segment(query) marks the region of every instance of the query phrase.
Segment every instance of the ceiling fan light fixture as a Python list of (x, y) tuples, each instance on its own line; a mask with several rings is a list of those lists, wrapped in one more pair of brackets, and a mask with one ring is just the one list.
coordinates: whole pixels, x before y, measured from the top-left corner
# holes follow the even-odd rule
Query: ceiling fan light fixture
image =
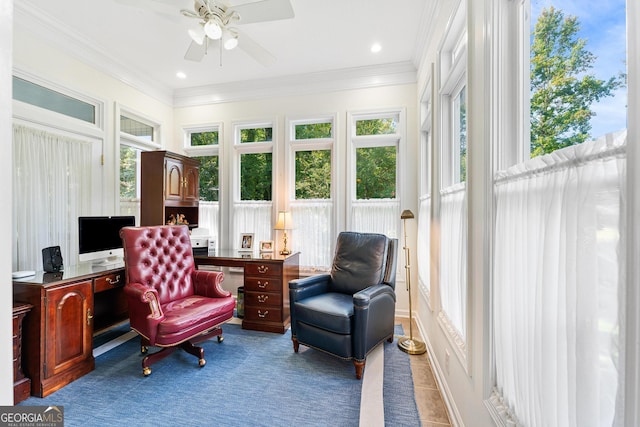
[(226, 50), (231, 50), (238, 46), (238, 35), (236, 31), (230, 30), (225, 30), (223, 33), (223, 45)]
[(207, 36), (211, 39), (216, 40), (220, 39), (222, 36), (222, 30), (221, 25), (214, 20), (209, 19), (204, 25), (204, 31)]
[(192, 40), (199, 45), (202, 45), (204, 41), (205, 36), (205, 32), (202, 26), (203, 25), (198, 25), (197, 27), (189, 29), (188, 33)]

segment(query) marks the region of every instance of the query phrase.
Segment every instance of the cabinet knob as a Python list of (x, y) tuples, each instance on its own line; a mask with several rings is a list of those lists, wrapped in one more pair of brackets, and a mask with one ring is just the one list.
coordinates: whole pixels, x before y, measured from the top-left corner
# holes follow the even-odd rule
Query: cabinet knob
[(91, 309), (87, 309), (87, 325), (91, 325), (91, 322), (94, 316), (92, 314)]

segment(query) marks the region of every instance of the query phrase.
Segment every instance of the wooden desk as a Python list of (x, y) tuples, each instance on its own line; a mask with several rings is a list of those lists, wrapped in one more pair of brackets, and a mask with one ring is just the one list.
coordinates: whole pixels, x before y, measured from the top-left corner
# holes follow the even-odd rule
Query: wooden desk
[(13, 301), (27, 303), (34, 307), (23, 323), (23, 367), (31, 380), (31, 394), (44, 397), (94, 369), (93, 345), (92, 340), (95, 331), (128, 318), (128, 310), (123, 290), (125, 279), (123, 265), (118, 265), (108, 269), (95, 268), (90, 265), (66, 266), (64, 271), (59, 273), (37, 272), (35, 276), (13, 281)]
[(206, 265), (236, 267), (244, 268), (244, 317), (241, 328), (269, 332), (284, 333), (290, 327), (290, 314), (288, 282), (299, 277), (299, 252), (284, 257), (276, 253), (260, 254), (251, 252), (229, 251), (217, 251), (216, 256), (194, 256), (197, 267)]

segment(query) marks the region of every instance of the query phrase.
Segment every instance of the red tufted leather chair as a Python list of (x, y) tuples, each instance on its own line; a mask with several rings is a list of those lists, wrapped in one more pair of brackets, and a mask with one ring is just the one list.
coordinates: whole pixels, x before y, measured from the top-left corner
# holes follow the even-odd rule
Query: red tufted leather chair
[(131, 328), (141, 336), (142, 352), (146, 354), (148, 346), (157, 346), (163, 349), (145, 357), (142, 362), (143, 374), (147, 377), (151, 372), (150, 365), (164, 358), (179, 348), (198, 357), (200, 366), (205, 366), (204, 349), (193, 345), (217, 335), (219, 343), (223, 340), (221, 324), (232, 318), (235, 302), (230, 292), (223, 290), (220, 286), (224, 277), (222, 272), (195, 270), (188, 226), (152, 226), (148, 227), (124, 227), (120, 233), (124, 245), (126, 280), (125, 291), (128, 299)]

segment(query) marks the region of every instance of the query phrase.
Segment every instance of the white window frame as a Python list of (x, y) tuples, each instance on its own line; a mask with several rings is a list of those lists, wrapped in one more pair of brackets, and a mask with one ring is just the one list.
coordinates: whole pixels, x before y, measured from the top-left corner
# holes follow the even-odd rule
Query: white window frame
[[(232, 123), (233, 137), (232, 178), (231, 190), (232, 192), (229, 216), (230, 222), (228, 229), (227, 241), (228, 247), (238, 246), (240, 233), (254, 233), (256, 241), (267, 240), (273, 240), (273, 214), (272, 212), (275, 201), (277, 199), (276, 172), (278, 168), (276, 144), (277, 138), (277, 128), (275, 119), (264, 119), (266, 120), (244, 121), (239, 121)], [(241, 200), (241, 154), (255, 154), (257, 153), (272, 153), (272, 175), (271, 179), (272, 191), (272, 201), (249, 201)], [(268, 207), (271, 214), (268, 220), (270, 224), (269, 232), (257, 230), (236, 230), (235, 223), (231, 220), (235, 217), (234, 213), (238, 205), (247, 204), (262, 205), (266, 208)], [(244, 143), (240, 143), (240, 138), (241, 130), (257, 128), (268, 128), (272, 128), (272, 141), (267, 141)]]
[[(218, 156), (218, 210), (214, 233), (209, 233), (216, 238), (216, 245), (220, 247), (222, 215), (223, 215), (222, 208), (225, 195), (225, 181), (223, 180), (225, 168), (223, 154), (224, 150), (222, 149), (224, 138), (223, 123), (218, 122), (216, 123), (205, 124), (194, 126), (183, 127), (184, 143), (184, 151), (190, 157)], [(212, 132), (214, 131), (218, 132), (218, 144), (202, 146), (191, 146), (191, 135), (195, 133)], [(215, 203), (213, 202), (206, 202), (200, 201), (200, 206), (204, 203)], [(202, 213), (199, 219), (203, 219)]]
[[(432, 202), (438, 212), (435, 220), (440, 221), (441, 202), (443, 190), (461, 186), (466, 192), (466, 183), (458, 183), (455, 175), (459, 176), (459, 146), (455, 142), (456, 138), (455, 115), (454, 111), (455, 99), (463, 87), (467, 87), (467, 46), (468, 42), (467, 19), (467, 9), (466, 2), (460, 1), (453, 12), (444, 36), (438, 49), (438, 64), (437, 68), (439, 77), (438, 98), (439, 113), (438, 122), (440, 131), (437, 140), (433, 142), (437, 145), (439, 168), (438, 191), (433, 193)], [(469, 284), (468, 278), (463, 285), (466, 290), (466, 299), (461, 311), (466, 314), (465, 331), (465, 337), (461, 336), (451, 322), (449, 317), (443, 309), (441, 301), (434, 302), (434, 308), (438, 313), (438, 322), (452, 349), (466, 373), (471, 376), (471, 367), (469, 337), (473, 337), (471, 318), (469, 314)], [(432, 284), (441, 288), (442, 283), (439, 276), (436, 283)], [(437, 243), (440, 251), (442, 250), (442, 235)], [(441, 291), (436, 294), (441, 295)]]
[[(319, 199), (296, 199), (296, 152), (301, 151), (330, 150), (331, 166), (331, 184), (330, 197), (324, 200), (332, 206), (329, 221), (331, 225), (327, 235), (329, 246), (322, 249), (332, 254), (335, 243), (336, 227), (336, 195), (337, 179), (336, 169), (337, 162), (336, 147), (336, 134), (337, 118), (335, 114), (304, 117), (287, 117), (286, 124), (288, 146), (286, 162), (288, 173), (287, 172), (288, 195), (285, 210), (290, 210), (313, 203), (318, 203)], [(331, 123), (331, 136), (327, 138), (305, 139), (295, 139), (295, 125), (308, 124), (327, 123)], [(306, 251), (301, 250), (302, 268), (309, 267), (313, 269), (330, 269), (330, 255), (326, 266), (306, 265), (304, 260)], [(299, 240), (294, 239), (297, 227), (290, 234), (292, 243)], [(297, 219), (294, 214), (294, 225)]]
[[(364, 200), (357, 200), (357, 189), (356, 180), (357, 176), (356, 163), (356, 149), (361, 148), (390, 147), (396, 147), (396, 197), (386, 199), (375, 199), (375, 203), (384, 203), (388, 204), (397, 211), (396, 218), (400, 216), (399, 210), (402, 191), (402, 182), (400, 178), (400, 172), (404, 163), (402, 157), (406, 150), (406, 111), (405, 107), (360, 111), (351, 111), (347, 113), (347, 133), (349, 137), (350, 146), (348, 150), (347, 175), (347, 215), (346, 219), (347, 229), (358, 230), (358, 225), (354, 217), (354, 208), (359, 205), (365, 205), (372, 202)], [(397, 128), (395, 134), (375, 135), (356, 135), (356, 122), (360, 120), (382, 119), (397, 117)], [(382, 231), (390, 238), (398, 238), (400, 234), (401, 223), (399, 219), (391, 226)]]
[[(116, 104), (114, 124), (115, 126), (115, 134), (119, 136), (116, 145), (114, 166), (115, 172), (115, 191), (117, 208), (116, 212), (121, 212), (120, 183), (120, 149), (122, 145), (126, 145), (138, 150), (138, 156), (139, 160), (141, 151), (148, 151), (163, 148), (160, 142), (161, 126), (158, 121), (152, 119), (145, 115), (134, 110), (118, 104)], [(120, 126), (121, 115), (133, 119), (150, 126), (153, 128), (153, 141), (149, 141), (131, 134), (121, 131)], [(137, 198), (130, 201), (140, 203), (141, 161), (137, 161)], [(140, 214), (138, 208), (137, 222), (139, 225)]]

